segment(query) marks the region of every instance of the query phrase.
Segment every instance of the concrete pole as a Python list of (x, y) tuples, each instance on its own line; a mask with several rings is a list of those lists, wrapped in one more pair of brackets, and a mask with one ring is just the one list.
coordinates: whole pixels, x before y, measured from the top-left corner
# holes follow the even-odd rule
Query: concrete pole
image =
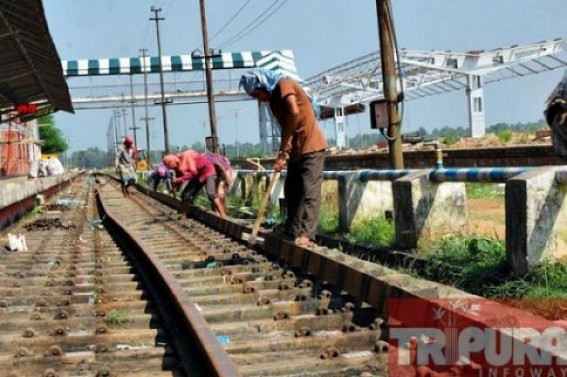
[(388, 125), (387, 133), (389, 146), (390, 169), (402, 169), (404, 168), (399, 115), (397, 109), (398, 99), (396, 69), (395, 65), (393, 40), (394, 34), (393, 26), (391, 16), (389, 0), (376, 0), (380, 42), (380, 49), (382, 68), (384, 97), (387, 103)]

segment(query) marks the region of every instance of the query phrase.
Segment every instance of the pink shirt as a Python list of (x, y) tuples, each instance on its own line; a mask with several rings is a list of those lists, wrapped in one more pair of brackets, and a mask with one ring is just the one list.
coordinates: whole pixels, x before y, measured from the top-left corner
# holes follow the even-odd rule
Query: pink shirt
[(183, 181), (188, 181), (197, 177), (202, 184), (208, 177), (216, 175), (216, 173), (213, 164), (202, 154), (193, 150), (188, 150), (176, 155), (180, 160), (180, 164), (176, 172)]

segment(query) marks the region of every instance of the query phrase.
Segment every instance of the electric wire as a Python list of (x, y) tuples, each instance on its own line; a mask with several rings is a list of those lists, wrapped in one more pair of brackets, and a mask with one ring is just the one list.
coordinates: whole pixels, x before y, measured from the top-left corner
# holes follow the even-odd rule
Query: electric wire
[(250, 2), (250, 0), (246, 0), (244, 4), (239, 8), (227, 22), (211, 37), (210, 37), (209, 41), (211, 41), (217, 36), (232, 23), (237, 16), (241, 13)]
[[(268, 8), (261, 13), (245, 27), (235, 35), (220, 45), (220, 48), (224, 48), (236, 42), (241, 39), (247, 35), (266, 21), (285, 4), (288, 0), (283, 0), (278, 6), (280, 0), (275, 0)], [(263, 18), (265, 19), (261, 19), (264, 15), (271, 10), (272, 11)], [(277, 7), (273, 10), (271, 9), (277, 6)]]
[(162, 7), (165, 8), (164, 13), (164, 17), (168, 15), (170, 10), (171, 10), (173, 3), (174, 5), (175, 0), (171, 0), (171, 1), (167, 7), (165, 7), (165, 2), (168, 0), (164, 0)]

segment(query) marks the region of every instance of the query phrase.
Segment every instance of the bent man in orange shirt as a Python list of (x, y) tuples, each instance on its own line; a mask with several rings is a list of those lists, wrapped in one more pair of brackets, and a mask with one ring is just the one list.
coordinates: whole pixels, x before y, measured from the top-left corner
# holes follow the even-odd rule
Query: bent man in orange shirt
[(239, 85), (252, 97), (263, 102), (269, 102), (270, 109), (277, 120), (282, 130), (281, 147), (274, 165), (274, 170), (281, 171), (286, 165), (289, 157), (289, 162), (284, 188), (287, 210), (287, 216), (284, 228), (284, 236), (295, 238), (295, 244), (302, 247), (307, 247), (315, 238), (321, 201), (321, 187), (323, 176), (324, 161), (327, 144), (323, 133), (319, 127), (317, 121), (318, 106), (305, 92), (301, 86), (291, 79), (275, 72), (263, 69), (259, 69), (248, 72), (242, 76)]

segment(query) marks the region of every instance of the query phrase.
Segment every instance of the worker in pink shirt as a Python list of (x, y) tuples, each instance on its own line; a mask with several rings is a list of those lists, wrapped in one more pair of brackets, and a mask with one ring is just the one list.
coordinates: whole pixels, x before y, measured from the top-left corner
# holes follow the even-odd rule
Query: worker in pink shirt
[(187, 184), (181, 195), (181, 199), (185, 207), (184, 209), (187, 213), (188, 205), (193, 203), (200, 189), (204, 187), (207, 195), (213, 206), (222, 218), (226, 218), (226, 211), (222, 202), (216, 192), (216, 173), (215, 168), (211, 162), (202, 154), (193, 150), (187, 150), (176, 155), (166, 155), (162, 162), (170, 169), (174, 170), (177, 176), (172, 181), (173, 185), (178, 187), (187, 181)]

